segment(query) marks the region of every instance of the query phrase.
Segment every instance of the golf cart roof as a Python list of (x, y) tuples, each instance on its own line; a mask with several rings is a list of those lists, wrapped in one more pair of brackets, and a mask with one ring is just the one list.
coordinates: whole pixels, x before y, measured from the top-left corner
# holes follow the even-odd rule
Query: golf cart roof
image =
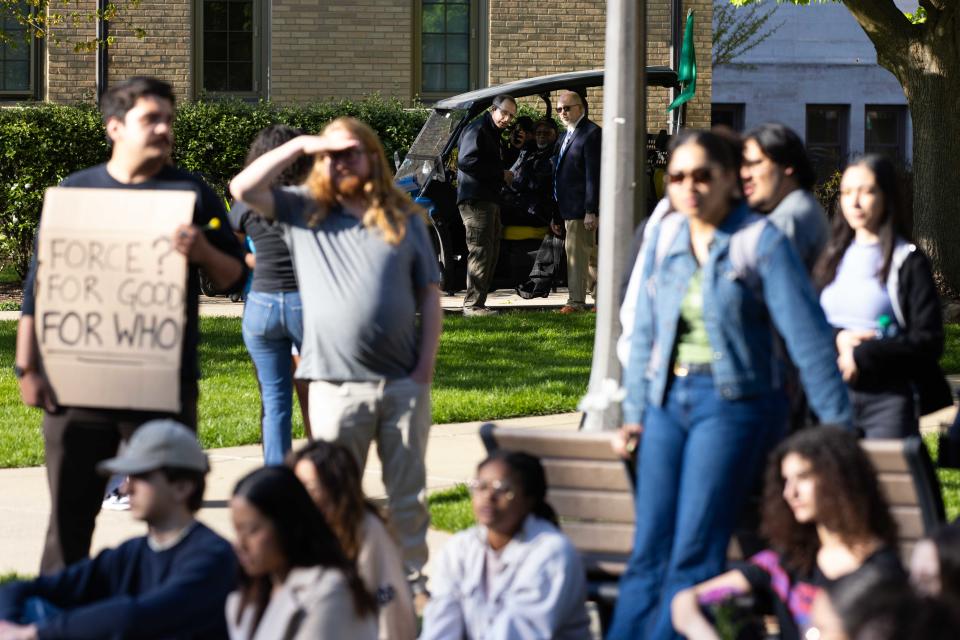
[[(472, 91), (438, 101), (432, 106), (436, 109), (468, 109), (476, 105), (485, 107), (491, 103), (494, 97), (501, 94), (507, 94), (517, 98), (548, 93), (558, 90), (571, 90), (580, 92), (588, 88), (603, 85), (604, 69), (594, 69), (541, 76), (502, 84)], [(646, 68), (646, 85), (669, 88), (679, 86), (676, 72), (668, 67), (652, 66)]]

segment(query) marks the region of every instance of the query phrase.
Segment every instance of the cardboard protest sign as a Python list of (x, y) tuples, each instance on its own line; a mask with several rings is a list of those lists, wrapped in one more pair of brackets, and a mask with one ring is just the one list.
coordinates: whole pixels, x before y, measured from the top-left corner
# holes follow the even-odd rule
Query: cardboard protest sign
[(35, 331), (47, 376), (61, 405), (167, 411), (176, 412), (180, 410), (179, 382), (186, 307), (187, 261), (172, 245), (173, 234), (178, 225), (191, 223), (196, 195), (193, 191), (51, 188), (46, 192), (39, 233), (36, 287)]

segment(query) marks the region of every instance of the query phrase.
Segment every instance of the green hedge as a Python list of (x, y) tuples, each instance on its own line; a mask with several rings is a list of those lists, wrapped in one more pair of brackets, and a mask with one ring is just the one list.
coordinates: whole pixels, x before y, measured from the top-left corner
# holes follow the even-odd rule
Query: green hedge
[[(73, 172), (107, 160), (109, 150), (98, 112), (90, 106), (43, 105), (0, 109), (0, 256), (12, 263), (23, 278), (28, 266), (45, 190)], [(338, 116), (352, 116), (367, 122), (378, 132), (391, 159), (395, 150), (402, 155), (411, 144), (426, 118), (427, 111), (422, 109), (406, 110), (400, 101), (375, 96), (361, 101), (335, 101), (297, 106), (281, 106), (266, 102), (251, 104), (240, 102), (199, 102), (180, 105), (174, 127), (176, 139), (174, 159), (179, 166), (202, 175), (219, 194), (224, 195), (228, 181), (240, 170), (249, 144), (260, 129), (272, 123), (283, 123), (316, 133), (328, 122)]]

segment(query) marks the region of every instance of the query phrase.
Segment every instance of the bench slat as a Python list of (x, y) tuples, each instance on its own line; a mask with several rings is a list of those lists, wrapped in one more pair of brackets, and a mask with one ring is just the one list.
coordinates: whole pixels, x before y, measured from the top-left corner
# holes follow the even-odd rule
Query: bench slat
[(878, 473), (895, 472), (910, 472), (904, 456), (903, 441), (899, 440), (861, 440), (861, 446), (868, 454), (870, 459)]
[(624, 563), (632, 550), (634, 535), (634, 529), (633, 524), (590, 523), (561, 521), (561, 528), (580, 552), (621, 556)]
[(620, 460), (611, 448), (611, 433), (593, 432), (568, 432), (496, 429), (495, 436), (500, 449), (520, 451), (543, 458), (569, 458), (585, 460), (601, 460), (616, 461)]
[(922, 515), (920, 507), (899, 506), (895, 506), (890, 509), (898, 527), (899, 537), (903, 541), (908, 540), (915, 540), (924, 537), (925, 533)]
[(595, 489), (613, 491), (631, 492), (632, 488), (624, 464), (619, 461), (606, 461), (578, 460), (555, 458), (544, 458), (542, 461), (550, 487), (561, 488)]
[(567, 489), (550, 489), (548, 495), (547, 500), (562, 518), (574, 520), (588, 520), (604, 522), (625, 523), (634, 523), (634, 503), (632, 495), (625, 492)]
[(918, 499), (911, 475), (901, 473), (879, 473), (879, 480), (882, 490), (890, 506), (918, 506)]

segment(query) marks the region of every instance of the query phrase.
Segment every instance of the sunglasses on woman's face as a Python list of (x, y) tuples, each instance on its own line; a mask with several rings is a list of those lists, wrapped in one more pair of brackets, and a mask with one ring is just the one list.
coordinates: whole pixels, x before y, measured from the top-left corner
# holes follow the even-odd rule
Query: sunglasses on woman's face
[(679, 171), (667, 173), (667, 179), (670, 184), (678, 185), (684, 183), (688, 176), (695, 185), (705, 185), (711, 183), (713, 179), (713, 170), (707, 167), (700, 167), (687, 172)]

